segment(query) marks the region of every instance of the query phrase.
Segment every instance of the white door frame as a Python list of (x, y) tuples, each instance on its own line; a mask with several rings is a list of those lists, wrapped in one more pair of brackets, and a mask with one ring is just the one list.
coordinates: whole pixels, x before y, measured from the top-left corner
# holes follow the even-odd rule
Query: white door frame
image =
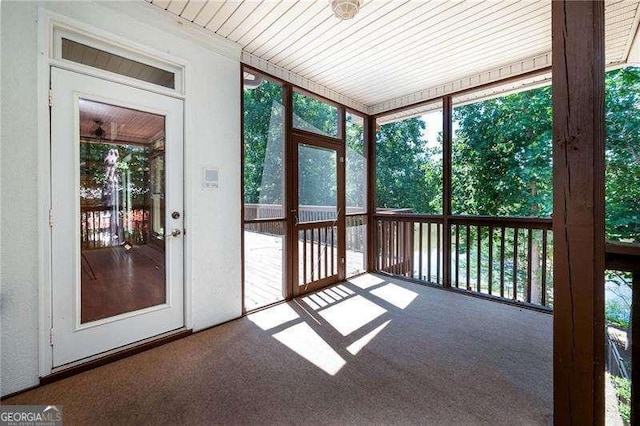
[[(55, 59), (53, 50), (54, 36), (54, 29), (66, 29), (98, 41), (104, 46), (116, 46), (117, 50), (126, 49), (134, 56), (141, 55), (154, 58), (182, 70), (182, 93), (161, 88), (152, 91), (184, 100), (183, 132), (184, 170), (189, 170), (188, 118), (190, 105), (186, 96), (186, 82), (191, 71), (187, 61), (148, 47), (55, 13), (43, 8), (38, 9), (37, 113), (36, 118), (38, 132), (37, 136), (38, 204), (37, 226), (38, 234), (38, 288), (39, 296), (38, 371), (41, 378), (53, 372), (53, 352), (51, 344), (52, 312), (52, 244), (50, 223), (51, 195), (51, 152), (49, 100), (50, 88), (50, 71), (53, 66), (146, 90), (151, 90), (148, 83), (81, 65)], [(186, 232), (184, 236), (184, 322), (187, 329), (192, 328), (191, 293), (191, 264), (187, 261), (191, 256), (191, 240)], [(184, 228), (188, 230), (190, 226), (190, 212), (189, 173), (185, 172), (183, 189), (184, 205)]]

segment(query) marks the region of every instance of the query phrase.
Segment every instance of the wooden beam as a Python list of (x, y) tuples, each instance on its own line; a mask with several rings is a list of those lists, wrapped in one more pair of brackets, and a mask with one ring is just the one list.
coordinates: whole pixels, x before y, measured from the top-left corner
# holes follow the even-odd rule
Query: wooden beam
[(563, 0), (552, 3), (553, 87), (553, 160), (554, 204), (553, 223), (554, 251), (554, 424), (559, 425), (604, 425), (604, 263), (605, 257), (604, 224), (604, 4), (602, 0), (584, 2)]

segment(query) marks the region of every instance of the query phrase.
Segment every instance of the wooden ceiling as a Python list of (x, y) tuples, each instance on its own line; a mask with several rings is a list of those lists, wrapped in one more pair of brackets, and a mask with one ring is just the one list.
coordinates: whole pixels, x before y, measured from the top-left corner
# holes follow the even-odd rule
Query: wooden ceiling
[[(165, 120), (164, 116), (136, 110), (83, 99), (79, 99), (80, 115), (80, 135), (82, 139), (93, 141), (100, 140), (107, 143), (148, 144), (163, 137), (165, 126)], [(101, 137), (97, 136), (96, 131), (99, 127), (105, 132)]]
[[(369, 107), (454, 80), (551, 52), (551, 1), (512, 0), (452, 1), (389, 1), (365, 0), (360, 12), (353, 20), (341, 21), (334, 17), (328, 1), (274, 1), (145, 0), (156, 6), (241, 45), (245, 52), (321, 85)], [(638, 23), (638, 0), (608, 0), (606, 4), (606, 60), (608, 64), (625, 63)]]

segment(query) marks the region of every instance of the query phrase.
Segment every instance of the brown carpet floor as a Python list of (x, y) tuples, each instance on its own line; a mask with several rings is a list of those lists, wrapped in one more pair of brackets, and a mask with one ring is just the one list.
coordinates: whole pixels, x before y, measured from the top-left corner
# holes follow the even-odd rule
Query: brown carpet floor
[(375, 275), (365, 275), (307, 298), (282, 305), (258, 313), (5, 400), (3, 404), (62, 404), (66, 424), (468, 424), (515, 425), (550, 423), (552, 414), (552, 316)]

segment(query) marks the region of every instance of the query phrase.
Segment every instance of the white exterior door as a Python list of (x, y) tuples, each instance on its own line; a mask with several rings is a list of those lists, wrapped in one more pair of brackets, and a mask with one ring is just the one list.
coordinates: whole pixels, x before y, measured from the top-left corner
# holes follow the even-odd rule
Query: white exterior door
[(52, 257), (52, 321), (53, 367), (57, 367), (167, 332), (184, 327), (183, 242), (183, 101), (170, 97), (52, 67), (51, 149)]

